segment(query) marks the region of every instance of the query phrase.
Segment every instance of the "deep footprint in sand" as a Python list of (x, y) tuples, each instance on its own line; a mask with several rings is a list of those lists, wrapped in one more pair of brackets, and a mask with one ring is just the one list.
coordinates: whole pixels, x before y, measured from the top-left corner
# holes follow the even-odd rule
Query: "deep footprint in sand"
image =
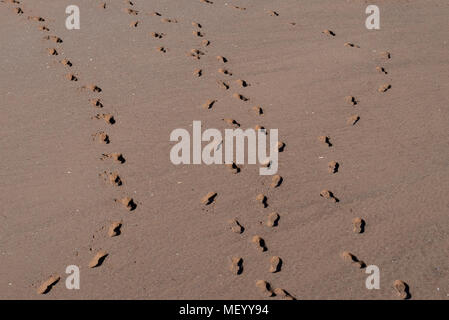
[(271, 297), (275, 294), (274, 293), (271, 288), (271, 286), (267, 281), (261, 280), (257, 280), (256, 282), (256, 286), (261, 294), (266, 297)]
[(167, 52), (167, 48), (163, 47), (157, 47), (156, 50), (160, 52), (165, 53)]
[(129, 26), (132, 27), (137, 28), (137, 27), (140, 23), (140, 21), (135, 21), (131, 22)]
[(131, 15), (138, 15), (139, 13), (139, 11), (133, 9), (127, 8), (126, 8), (122, 10), (125, 10), (123, 11)]
[(202, 108), (205, 109), (211, 109), (217, 101), (217, 100), (214, 99), (210, 99), (206, 101), (206, 102), (202, 104)]
[(111, 159), (122, 164), (126, 161), (122, 154), (123, 153), (111, 153), (109, 154), (102, 154), (101, 160), (110, 159)]
[(48, 40), (52, 41), (56, 43), (62, 43), (63, 41), (62, 39), (56, 36), (52, 36), (46, 35), (48, 36), (44, 36), (43, 39), (44, 40)]
[(110, 143), (110, 139), (108, 135), (104, 132), (102, 131), (93, 135), (95, 139), (101, 143), (105, 144), (109, 144)]
[(103, 103), (102, 105), (101, 99), (97, 98), (92, 98), (94, 99), (89, 99), (89, 103), (94, 107), (103, 108)]
[(361, 47), (357, 45), (350, 42), (346, 42), (345, 44), (344, 42), (344, 46), (348, 47), (359, 48)]
[(200, 37), (204, 37), (204, 33), (203, 33), (200, 31), (194, 31), (196, 30), (192, 31), (192, 34), (195, 36)]
[(54, 48), (47, 48), (47, 51), (48, 55), (53, 56), (59, 55), (58, 54), (58, 53), (56, 49)]
[(210, 45), (210, 41), (205, 39), (204, 40), (203, 39), (201, 43), (202, 45), (202, 46), (206, 47)]
[(355, 97), (351, 96), (346, 96), (345, 98), (345, 102), (350, 105), (355, 106), (353, 105), (357, 105), (358, 102)]
[(240, 257), (232, 257), (231, 260), (230, 270), (233, 274), (238, 275), (240, 275), (243, 271), (243, 259)]
[(326, 146), (331, 147), (332, 145), (332, 143), (330, 141), (330, 137), (326, 136), (319, 136), (318, 139), (318, 141), (322, 143), (328, 145)]
[(163, 38), (165, 35), (165, 34), (157, 32), (152, 32), (151, 35), (153, 37), (159, 39)]
[(263, 194), (258, 194), (256, 197), (256, 201), (260, 203), (264, 208), (268, 207), (267, 201), (267, 197)]
[(241, 94), (235, 93), (231, 96), (234, 98), (242, 101), (246, 101), (245, 102), (249, 100), (250, 99), (246, 97)]
[(384, 51), (380, 53), (380, 57), (387, 60), (390, 59), (391, 59), (391, 55), (390, 52), (386, 51)]
[(109, 254), (105, 251), (99, 251), (91, 260), (89, 263), (89, 268), (94, 268), (102, 265), (108, 255)]
[(331, 200), (333, 202), (339, 202), (339, 198), (338, 200), (333, 193), (333, 192), (330, 191), (325, 189), (320, 192), (320, 196), (324, 198), (325, 199)]
[(351, 264), (356, 267), (361, 269), (366, 267), (366, 264), (362, 261), (359, 260), (356, 256), (351, 253), (347, 251), (343, 251), (345, 252), (342, 252), (341, 256), (344, 261)]
[(257, 235), (256, 235), (252, 238), (251, 242), (254, 243), (257, 249), (258, 250), (262, 252), (268, 251), (267, 250), (266, 244), (264, 240), (264, 239)]
[(232, 126), (237, 128), (241, 126), (240, 125), (236, 120), (228, 118), (224, 118), (226, 119), (222, 119), (223, 121)]
[(59, 282), (60, 278), (60, 276), (58, 275), (52, 275), (38, 287), (37, 292), (39, 294), (46, 294), (51, 291), (52, 288)]
[(271, 188), (275, 188), (279, 187), (282, 183), (283, 182), (283, 178), (279, 175), (274, 175), (272, 178), (272, 180), (270, 186)]
[(269, 272), (272, 273), (280, 272), (281, 270), (282, 264), (282, 260), (281, 258), (277, 256), (274, 256), (270, 258), (270, 265)]
[(76, 75), (72, 73), (68, 73), (70, 74), (66, 74), (65, 77), (67, 80), (76, 82), (77, 80), (78, 82), (78, 79)]
[(338, 172), (339, 168), (339, 163), (335, 161), (332, 161), (328, 163), (328, 172), (333, 174)]
[(228, 62), (227, 58), (226, 58), (222, 56), (217, 56), (216, 58), (219, 62), (226, 63)]
[(193, 73), (195, 76), (200, 77), (202, 76), (202, 69), (195, 69)]
[(73, 65), (71, 61), (67, 59), (64, 59), (59, 62), (65, 66), (72, 67)]
[(271, 16), (279, 16), (279, 13), (275, 11), (271, 10), (268, 10), (267, 13)]
[(404, 281), (400, 280), (395, 280), (393, 283), (393, 287), (396, 293), (396, 295), (402, 299), (406, 299), (410, 298), (409, 287)]
[(114, 172), (108, 172), (104, 171), (100, 176), (102, 176), (104, 180), (109, 181), (110, 184), (116, 186), (121, 186), (123, 183), (118, 173)]
[(228, 90), (230, 87), (228, 83), (224, 81), (218, 80), (217, 79), (217, 83), (220, 88), (226, 90)]
[(354, 233), (358, 233), (360, 234), (364, 232), (365, 226), (365, 222), (362, 218), (358, 217), (352, 220), (353, 227), (353, 231)]
[(378, 92), (382, 92), (380, 93), (388, 91), (391, 87), (391, 85), (386, 83), (384, 84), (383, 84), (378, 88)]
[(359, 122), (360, 118), (360, 116), (358, 115), (353, 115), (347, 119), (347, 124), (352, 125), (354, 125)]
[(327, 35), (330, 36), (335, 36), (336, 34), (332, 31), (328, 29), (326, 29), (322, 31), (322, 33)]
[(217, 193), (215, 192), (209, 192), (201, 199), (201, 203), (205, 205), (209, 205), (213, 203), (215, 200), (217, 196)]
[(257, 114), (255, 115), (262, 115), (264, 114), (263, 109), (259, 106), (255, 106), (253, 108), (252, 106), (252, 110)]
[(274, 289), (274, 294), (285, 300), (296, 300), (292, 295), (285, 290), (281, 288), (278, 288)]
[(46, 26), (38, 26), (38, 29), (41, 31), (49, 32), (51, 30)]
[(278, 221), (279, 223), (280, 218), (279, 214), (276, 212), (271, 212), (267, 217), (267, 221), (266, 219), (265, 225), (269, 227), (274, 227), (278, 226)]
[(388, 74), (388, 73), (385, 69), (385, 68), (380, 66), (376, 66), (376, 71), (380, 73)]
[(133, 199), (134, 198), (128, 197), (124, 197), (126, 198), (118, 199), (114, 199), (114, 201), (119, 203), (126, 209), (130, 211), (131, 211), (135, 210), (137, 206)]
[(243, 233), (245, 228), (244, 228), (236, 218), (234, 218), (228, 222), (230, 228), (232, 232), (239, 234)]
[(45, 20), (44, 18), (37, 16), (28, 16), (28, 18), (26, 19), (31, 20), (39, 22), (44, 22)]
[(108, 236), (111, 237), (119, 236), (121, 233), (122, 222), (113, 222), (109, 227), (108, 232)]
[(93, 117), (96, 119), (102, 119), (107, 123), (111, 125), (115, 124), (116, 122), (116, 121), (113, 115), (109, 114), (97, 114)]
[(249, 85), (250, 84), (246, 81), (241, 79), (237, 79), (239, 80), (236, 80), (236, 82), (240, 87), (245, 88), (243, 87), (248, 87)]
[(202, 25), (201, 24), (196, 22), (193, 22), (191, 23), (192, 25), (193, 26), (200, 29), (202, 28)]
[(241, 169), (233, 162), (232, 164), (225, 164), (228, 169), (231, 173), (235, 174), (239, 173)]
[(161, 21), (161, 22), (166, 23), (176, 23), (179, 22), (175, 19), (166, 18), (162, 18)]
[(92, 84), (90, 84), (88, 85), (82, 86), (81, 89), (85, 89), (90, 91), (93, 92), (99, 93), (102, 92), (102, 89), (96, 85)]
[(217, 70), (219, 71), (217, 72), (224, 74), (224, 75), (228, 75), (231, 76), (232, 74), (229, 70), (221, 68)]
[(286, 144), (284, 142), (280, 141), (279, 141), (277, 145), (278, 150), (279, 152), (283, 152), (285, 148)]

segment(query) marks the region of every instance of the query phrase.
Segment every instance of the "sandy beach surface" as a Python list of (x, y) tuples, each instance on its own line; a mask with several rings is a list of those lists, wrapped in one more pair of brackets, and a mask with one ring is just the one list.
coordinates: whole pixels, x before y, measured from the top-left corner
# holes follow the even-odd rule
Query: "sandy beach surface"
[[(402, 299), (393, 286), (395, 279), (406, 282), (410, 299), (449, 299), (449, 170), (449, 58), (448, 1), (379, 0), (375, 3), (380, 9), (380, 30), (368, 30), (365, 25), (367, 1), (355, 0), (225, 0), (164, 0), (145, 1), (79, 0), (80, 30), (68, 30), (65, 26), (67, 1), (32, 0), (0, 1), (0, 146), (2, 162), (0, 172), (0, 299), (283, 299)], [(233, 128), (222, 119), (235, 119), (243, 129), (259, 126), (279, 130), (279, 140), (286, 144), (279, 156), (280, 186), (272, 187), (272, 177), (259, 175), (259, 165), (243, 164), (236, 175), (224, 165), (174, 165), (170, 160), (170, 132), (181, 127), (191, 131), (193, 120), (201, 121), (203, 128)], [(80, 290), (66, 289), (66, 266), (80, 267)], [(367, 266), (377, 266), (380, 273), (380, 289), (366, 289)], [(264, 279), (272, 289), (283, 288), (270, 298), (255, 283)], [(53, 275), (61, 277), (57, 283), (48, 282), (46, 295), (36, 292)], [(200, 201), (209, 192), (218, 193), (208, 206)], [(92, 260), (98, 252), (108, 253), (93, 269)], [(266, 226), (273, 212), (278, 213), (277, 226)], [(265, 241), (266, 252), (253, 241), (256, 235)], [(266, 196), (266, 208), (255, 198), (260, 194)], [(108, 232), (114, 222), (119, 224), (114, 237)], [(209, 109), (202, 106), (210, 100), (215, 101)], [(231, 223), (236, 218), (243, 232)], [(339, 167), (328, 168), (333, 160)]]

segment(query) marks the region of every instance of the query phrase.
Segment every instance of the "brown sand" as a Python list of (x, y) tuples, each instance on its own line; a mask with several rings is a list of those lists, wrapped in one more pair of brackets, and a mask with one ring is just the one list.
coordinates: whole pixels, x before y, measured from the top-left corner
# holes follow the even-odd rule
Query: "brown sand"
[[(0, 197), (1, 240), (0, 299), (49, 299), (260, 299), (272, 294), (271, 289), (260, 292), (254, 285), (259, 278), (274, 285), (276, 295), (312, 299), (395, 299), (404, 297), (402, 282), (391, 288), (397, 278), (408, 285), (411, 299), (448, 299), (449, 289), (448, 181), (449, 73), (447, 27), (448, 5), (443, 1), (378, 1), (381, 11), (381, 30), (366, 30), (364, 1), (313, 0), (245, 1), (235, 4), (247, 10), (234, 10), (221, 1), (135, 1), (131, 13), (122, 1), (108, 1), (105, 9), (99, 7), (102, 1), (80, 0), (81, 30), (65, 30), (64, 1), (20, 0), (21, 14), (16, 14), (12, 3), (0, 3), (2, 30), (0, 57), (3, 66), (0, 80), (1, 112), (0, 123), (2, 154)], [(190, 127), (193, 120), (201, 120), (204, 128), (228, 128), (223, 119), (237, 119), (243, 128), (252, 128), (260, 117), (250, 110), (253, 105), (263, 105), (265, 128), (278, 128), (283, 147), (278, 172), (284, 180), (280, 188), (270, 188), (271, 177), (258, 176), (258, 166), (248, 165), (236, 176), (216, 165), (173, 165), (169, 160), (171, 130)], [(342, 262), (339, 255), (347, 249), (380, 269), (381, 289), (368, 291), (364, 285), (367, 274)], [(65, 268), (73, 263), (81, 268), (81, 290), (65, 289)], [(104, 112), (120, 119), (114, 126), (90, 119), (96, 114), (88, 99), (101, 99)], [(127, 184), (113, 189), (98, 178), (99, 171), (120, 172)], [(62, 275), (60, 280), (45, 296), (35, 293), (52, 272)], [(229, 257), (243, 257), (246, 269), (237, 277), (229, 271)], [(60, 61), (73, 61), (70, 71), (79, 76), (78, 89), (62, 78), (69, 71)], [(282, 272), (270, 273), (266, 264), (271, 255), (283, 258)], [(123, 221), (127, 228), (117, 237), (109, 237), (107, 230), (112, 221)], [(88, 262), (102, 249), (110, 254), (101, 266), (88, 269)], [(268, 242), (268, 252), (256, 251), (250, 237), (256, 234)], [(91, 143), (92, 134), (103, 131), (113, 137), (110, 144)], [(267, 215), (275, 210), (282, 217), (276, 228), (266, 227)], [(366, 223), (364, 233), (353, 233), (351, 220), (361, 216)], [(240, 234), (229, 231), (228, 222), (236, 216), (246, 231)], [(132, 198), (139, 204), (131, 215), (127, 210), (130, 203), (114, 203), (114, 199)], [(255, 205), (255, 196), (261, 192), (269, 198), (269, 209)], [(211, 205), (203, 205), (199, 200), (211, 190), (219, 195)], [(332, 190), (341, 202), (336, 203), (320, 197), (320, 190)], [(207, 112), (197, 107), (212, 97), (220, 102)], [(337, 160), (343, 165), (337, 174), (328, 174), (328, 162)], [(198, 22), (205, 37), (192, 37), (192, 21)], [(41, 40), (47, 31), (65, 42), (57, 43)], [(345, 121), (354, 113), (363, 119), (351, 127)], [(233, 91), (218, 89), (216, 81), (225, 79)], [(331, 148), (317, 141), (318, 136), (330, 136)], [(251, 100), (250, 105), (232, 97), (234, 91)], [(192, 48), (202, 51), (193, 54), (201, 60), (185, 57)], [(356, 96), (357, 104), (344, 102), (345, 96)], [(201, 78), (191, 75), (194, 69), (202, 69)], [(155, 31), (165, 36), (161, 39), (148, 36)], [(135, 29), (128, 26), (138, 18), (141, 23)], [(361, 48), (344, 47), (348, 40)], [(218, 62), (216, 56), (227, 57), (228, 63)], [(44, 23), (26, 17), (45, 17)], [(155, 51), (156, 47), (169, 48), (165, 53)]]

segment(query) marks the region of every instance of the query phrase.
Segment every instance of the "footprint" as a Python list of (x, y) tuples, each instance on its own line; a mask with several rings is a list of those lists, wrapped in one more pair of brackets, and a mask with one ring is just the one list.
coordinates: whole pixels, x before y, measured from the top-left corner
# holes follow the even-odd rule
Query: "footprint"
[(90, 85), (86, 85), (81, 87), (82, 89), (86, 89), (90, 91), (99, 93), (102, 92), (102, 89), (99, 87), (93, 84), (88, 84)]
[(110, 142), (109, 136), (104, 132), (102, 131), (93, 135), (99, 142), (105, 144), (109, 144)]
[(275, 175), (272, 177), (272, 181), (270, 185), (271, 188), (275, 188), (279, 187), (282, 183), (283, 182), (283, 178), (279, 175)]
[(152, 37), (160, 39), (164, 37), (162, 36), (166, 35), (162, 33), (152, 32), (151, 35)]
[(46, 26), (41, 26), (43, 25), (39, 26), (38, 25), (38, 29), (42, 31), (46, 31), (47, 32), (51, 30)]
[(65, 66), (72, 67), (73, 65), (71, 61), (67, 59), (64, 59), (59, 62)]
[(252, 106), (252, 110), (258, 115), (263, 115), (264, 113), (262, 108), (258, 106), (254, 106), (253, 108)]
[(230, 172), (233, 172), (231, 173), (236, 174), (240, 172), (240, 168), (233, 162), (232, 164), (226, 164), (226, 166)]
[(136, 28), (140, 22), (141, 21), (134, 21), (132, 22), (131, 22), (129, 26), (132, 27)]
[(376, 71), (378, 71), (380, 73), (388, 74), (388, 73), (385, 69), (385, 68), (378, 66), (376, 66)]
[(107, 5), (105, 2), (104, 3), (100, 3), (99, 6), (99, 8), (106, 9)]
[(258, 125), (257, 124), (254, 128), (255, 131), (257, 132), (261, 131), (260, 132), (266, 135), (268, 134), (267, 131), (264, 126)]
[(201, 203), (207, 205), (209, 205), (214, 202), (217, 196), (217, 193), (215, 192), (209, 192), (201, 199)]
[(271, 16), (280, 16), (278, 15), (280, 14), (275, 11), (270, 10), (266, 12)]
[(269, 227), (273, 227), (278, 226), (278, 222), (280, 218), (279, 214), (277, 212), (273, 212), (268, 215), (265, 225)]
[(271, 273), (275, 273), (280, 271), (282, 266), (282, 260), (281, 258), (277, 256), (274, 256), (270, 258), (270, 265), (269, 272)]
[(351, 96), (347, 96), (346, 95), (345, 100), (346, 103), (355, 106), (353, 105), (357, 105), (358, 102), (355, 97)]
[(382, 85), (378, 88), (378, 92), (385, 92), (391, 88), (391, 85), (390, 84), (386, 84), (386, 83)]
[(246, 9), (246, 8), (233, 5), (231, 5), (231, 7), (238, 10), (245, 11)]
[(223, 81), (219, 80), (217, 80), (217, 85), (218, 83), (219, 87), (225, 90), (228, 90), (230, 88), (229, 84)]
[(60, 276), (58, 275), (52, 275), (38, 287), (37, 292), (39, 294), (46, 294), (59, 282), (60, 278)]
[(202, 108), (205, 109), (211, 109), (213, 106), (217, 101), (218, 100), (211, 99), (209, 100), (207, 100), (204, 104), (203, 102)]
[(336, 34), (332, 31), (328, 29), (326, 29), (322, 31), (322, 33), (330, 36), (335, 36)]
[(210, 41), (205, 39), (204, 40), (203, 39), (201, 43), (202, 45), (202, 46), (206, 47), (210, 45)]
[(332, 200), (332, 201), (337, 203), (338, 201), (339, 203), (339, 199), (337, 199), (331, 191), (327, 190), (323, 190), (320, 192), (320, 196), (326, 199)]
[(213, 4), (213, 2), (209, 0), (201, 0), (199, 1), (205, 3), (209, 4)]
[(137, 206), (133, 199), (134, 198), (126, 197), (125, 198), (119, 199), (114, 199), (114, 201), (119, 203), (123, 205), (124, 207), (130, 211), (131, 211), (135, 210)]
[(338, 172), (339, 168), (339, 163), (335, 161), (332, 161), (328, 163), (328, 169), (329, 173), (332, 173), (333, 174)]
[(160, 52), (165, 53), (167, 52), (167, 49), (164, 47), (157, 47), (156, 50)]
[(399, 297), (402, 299), (408, 299), (410, 298), (409, 287), (404, 281), (400, 280), (395, 280), (393, 283), (393, 287), (398, 297)]
[(179, 22), (175, 19), (166, 18), (162, 18), (161, 21), (161, 22), (166, 23), (176, 23)]
[(122, 222), (113, 222), (110, 226), (108, 230), (108, 236), (111, 237), (119, 236), (121, 233)]
[(235, 92), (232, 96), (237, 99), (242, 100), (240, 101), (245, 101), (245, 102), (249, 100), (250, 99), (240, 94), (236, 93)]
[(96, 98), (94, 99), (89, 99), (90, 104), (94, 107), (103, 108), (103, 104), (102, 104), (100, 99)]
[(107, 123), (112, 125), (116, 123), (114, 116), (110, 114), (98, 114), (93, 117), (97, 119), (102, 119)]
[(89, 263), (89, 268), (94, 268), (102, 265), (102, 264), (108, 255), (109, 254), (105, 251), (99, 251), (92, 259)]
[(285, 148), (285, 146), (286, 146), (284, 142), (280, 141), (279, 141), (277, 145), (278, 149), (279, 152), (283, 152)]
[(240, 257), (232, 257), (231, 259), (231, 263), (230, 268), (231, 272), (236, 275), (240, 275), (243, 271), (243, 259)]
[(391, 59), (391, 55), (390, 52), (386, 51), (384, 51), (380, 53), (381, 58), (386, 59), (386, 60)]
[(194, 31), (196, 30), (192, 31), (193, 35), (199, 37), (204, 37), (204, 34), (200, 31)]
[(264, 239), (257, 235), (256, 235), (252, 238), (251, 242), (255, 244), (257, 249), (262, 252), (268, 251), (267, 250), (267, 249)]
[(76, 81), (74, 82), (78, 81), (78, 78), (76, 77), (77, 76), (71, 73), (68, 74), (67, 75), (66, 73), (65, 78), (70, 81)]
[(133, 9), (127, 8), (126, 8), (122, 10), (126, 11), (125, 12), (131, 15), (138, 15), (139, 13), (139, 11)]
[(228, 118), (224, 118), (226, 119), (221, 119), (228, 124), (238, 128), (239, 126), (240, 128), (240, 125), (236, 120)]
[(124, 164), (126, 160), (125, 159), (121, 153), (112, 153), (110, 154), (102, 154), (101, 160), (104, 160), (109, 158), (114, 160), (115, 161)]
[(160, 16), (162, 15), (158, 12), (152, 11), (154, 12), (150, 12), (149, 15), (156, 16)]
[(191, 25), (197, 28), (200, 28), (201, 30), (202, 26), (201, 24), (196, 22), (192, 22), (191, 24), (193, 24)]
[(63, 41), (62, 39), (56, 36), (52, 36), (46, 35), (48, 36), (44, 36), (43, 39), (44, 40), (50, 40), (56, 43), (62, 43)]
[(365, 225), (365, 221), (361, 218), (357, 217), (352, 220), (353, 228), (353, 232), (356, 233), (360, 233), (360, 234), (364, 232)]
[(358, 115), (352, 115), (349, 119), (348, 117), (347, 123), (350, 125), (354, 125), (360, 120), (360, 116)]
[(229, 70), (221, 68), (217, 70), (219, 71), (217, 72), (227, 75), (232, 76), (232, 74)]
[(50, 56), (54, 56), (58, 55), (58, 53), (56, 49), (54, 48), (47, 48), (47, 51)]
[(360, 48), (360, 46), (354, 44), (349, 42), (347, 42), (343, 44), (345, 45), (343, 46), (349, 47)]
[(239, 86), (244, 87), (248, 87), (249, 85), (250, 84), (246, 81), (241, 79), (237, 79), (239, 80), (236, 80), (236, 82)]
[(14, 8), (15, 13), (19, 15), (21, 15), (25, 12), (21, 9), (23, 8), (18, 7), (16, 8)]
[(228, 222), (230, 227), (232, 231), (232, 232), (240, 234), (244, 232), (245, 229), (236, 218), (234, 218)]
[(357, 267), (361, 269), (366, 267), (366, 264), (362, 261), (359, 260), (356, 256), (349, 252), (345, 251), (341, 254), (341, 256), (344, 261), (348, 262)]
[(277, 288), (273, 290), (275, 295), (280, 297), (285, 300), (297, 300), (285, 290), (280, 288)]
[(260, 293), (264, 296), (268, 297), (272, 297), (274, 294), (274, 293), (271, 288), (271, 285), (267, 282), (263, 280), (257, 280), (256, 282), (256, 286), (259, 290)]
[(45, 20), (44, 18), (37, 16), (28, 16), (28, 18), (26, 19), (31, 20), (39, 22), (44, 22)]
[(318, 139), (320, 142), (328, 145), (328, 147), (332, 147), (332, 143), (330, 141), (330, 137), (326, 136), (319, 136)]
[(264, 208), (268, 207), (267, 201), (267, 197), (263, 194), (259, 194), (256, 196), (256, 200), (260, 203), (261, 203)]
[(202, 76), (202, 69), (195, 69), (193, 73), (195, 76), (200, 77)]
[(222, 56), (217, 56), (216, 58), (219, 62), (226, 63), (228, 62), (227, 58), (226, 58)]
[(191, 49), (189, 53), (187, 55), (197, 59), (199, 60), (204, 53), (197, 49)]
[(123, 184), (121, 179), (117, 172), (109, 172), (109, 173), (105, 171), (103, 174), (99, 174), (104, 178), (109, 181), (110, 184), (116, 186), (120, 186)]

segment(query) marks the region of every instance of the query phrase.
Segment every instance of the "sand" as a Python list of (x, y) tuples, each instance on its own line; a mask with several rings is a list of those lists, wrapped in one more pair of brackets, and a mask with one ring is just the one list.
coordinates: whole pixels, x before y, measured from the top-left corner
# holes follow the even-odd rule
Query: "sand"
[[(133, 1), (133, 7), (123, 1), (80, 0), (81, 30), (66, 30), (64, 1), (21, 0), (19, 4), (0, 2), (1, 35), (0, 128), (2, 163), (0, 170), (0, 299), (361, 299), (447, 299), (449, 295), (448, 166), (449, 83), (447, 21), (449, 6), (445, 1), (377, 1), (381, 11), (381, 30), (365, 29), (365, 1), (297, 0), (183, 1)], [(230, 127), (278, 129), (283, 151), (279, 155), (280, 185), (269, 176), (260, 176), (258, 165), (240, 165), (232, 172), (223, 165), (174, 165), (169, 161), (171, 131), (177, 128), (191, 129), (193, 120), (201, 120), (204, 127), (223, 130)], [(380, 289), (367, 290), (365, 268), (354, 267), (340, 256), (348, 251), (366, 264), (380, 267)], [(65, 288), (66, 266), (80, 266), (80, 290)], [(106, 183), (100, 175), (105, 172), (117, 174), (123, 183)], [(102, 263), (89, 263), (99, 252), (108, 254)], [(218, 195), (207, 205), (200, 200), (211, 191)], [(265, 252), (251, 241), (256, 236), (264, 240)], [(338, 202), (319, 195), (324, 189), (333, 193)], [(107, 234), (111, 226), (119, 221), (121, 231)], [(256, 200), (258, 193), (267, 197), (263, 206)], [(327, 137), (324, 144), (316, 137)]]

